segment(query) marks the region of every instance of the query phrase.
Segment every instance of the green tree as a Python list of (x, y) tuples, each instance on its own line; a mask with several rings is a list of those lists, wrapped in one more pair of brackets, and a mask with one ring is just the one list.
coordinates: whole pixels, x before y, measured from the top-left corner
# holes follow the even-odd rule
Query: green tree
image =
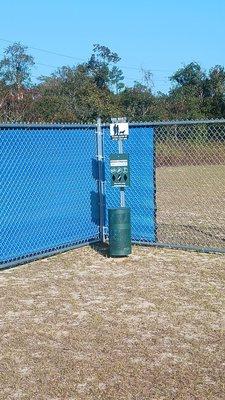
[(220, 65), (216, 65), (216, 66), (210, 69), (207, 79), (206, 78), (204, 87), (205, 95), (205, 108), (207, 111), (207, 115), (211, 118), (225, 118), (225, 71), (224, 67)]
[(194, 62), (191, 62), (191, 63), (179, 69), (170, 77), (170, 81), (178, 87), (191, 86), (201, 86), (202, 82), (205, 78), (205, 72), (202, 71), (201, 67), (198, 63)]
[(19, 90), (23, 87), (28, 87), (31, 83), (31, 68), (34, 64), (34, 60), (32, 56), (27, 53), (27, 47), (17, 42), (8, 47), (4, 52), (4, 58), (0, 62), (0, 78), (6, 85), (11, 86)]
[(98, 116), (101, 116), (103, 120), (109, 120), (110, 116), (119, 114), (116, 96), (106, 87), (99, 88), (96, 83), (95, 78), (91, 76), (87, 73), (86, 65), (82, 64), (75, 67), (71, 67), (65, 66), (59, 69), (49, 77), (42, 77), (41, 82), (38, 88), (40, 96), (35, 105), (34, 110), (38, 119), (38, 115), (42, 115), (44, 120), (48, 121), (71, 122), (94, 122)]
[(116, 92), (118, 92), (124, 88), (123, 80), (124, 78), (122, 70), (115, 65), (121, 60), (117, 53), (111, 51), (108, 47), (97, 44), (94, 44), (93, 48), (93, 52), (89, 60), (85, 65), (87, 69), (87, 73), (95, 80), (96, 86), (100, 89), (108, 88), (109, 89), (115, 89)]
[(119, 96), (120, 107), (124, 110), (124, 114), (131, 120), (136, 121), (146, 121), (152, 119), (152, 109), (154, 102), (154, 97), (149, 89), (144, 85), (138, 82), (135, 82), (134, 86), (130, 88), (126, 88)]
[(203, 118), (205, 117), (204, 102), (204, 88), (206, 77), (206, 73), (202, 70), (200, 64), (193, 62), (179, 69), (171, 76), (170, 80), (172, 83), (172, 89), (169, 91), (168, 104), (170, 110), (169, 114), (171, 118), (178, 119), (192, 119)]
[(34, 64), (33, 57), (27, 53), (27, 48), (19, 43), (15, 43), (12, 45), (8, 46), (4, 52), (4, 56), (0, 63), (0, 117), (3, 122), (16, 121), (25, 121), (30, 107), (33, 100), (33, 95), (30, 89), (31, 85), (31, 68)]
[(123, 73), (121, 69), (115, 66), (113, 66), (109, 72), (109, 80), (111, 88), (118, 94), (125, 86), (123, 82), (124, 78)]

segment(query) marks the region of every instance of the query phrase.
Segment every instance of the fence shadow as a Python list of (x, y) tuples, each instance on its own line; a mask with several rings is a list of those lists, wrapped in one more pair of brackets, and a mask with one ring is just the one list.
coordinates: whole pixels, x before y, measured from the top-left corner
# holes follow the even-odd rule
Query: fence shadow
[(106, 258), (109, 258), (109, 247), (107, 243), (93, 243), (95, 244), (90, 244), (91, 248), (99, 254)]

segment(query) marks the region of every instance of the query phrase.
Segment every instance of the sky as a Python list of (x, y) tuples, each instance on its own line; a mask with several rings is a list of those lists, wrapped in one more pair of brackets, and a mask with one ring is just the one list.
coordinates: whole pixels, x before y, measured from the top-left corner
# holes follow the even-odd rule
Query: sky
[(126, 84), (131, 86), (134, 81), (142, 81), (143, 74), (142, 69), (150, 70), (153, 74), (154, 92), (160, 91), (167, 92), (170, 85), (169, 78), (176, 70), (184, 65), (193, 61), (199, 62), (205, 70), (215, 65), (220, 64), (225, 66), (225, 0), (136, 0), (45, 0), (0, 0), (0, 12), (1, 16), (0, 33), (0, 58), (4, 49), (12, 42), (18, 41), (28, 46), (28, 52), (34, 56), (36, 64), (32, 71), (32, 75), (34, 80), (41, 75), (48, 75), (62, 65), (75, 65), (80, 62), (86, 61), (90, 56), (94, 42), (107, 46), (121, 57), (120, 65), (124, 73)]

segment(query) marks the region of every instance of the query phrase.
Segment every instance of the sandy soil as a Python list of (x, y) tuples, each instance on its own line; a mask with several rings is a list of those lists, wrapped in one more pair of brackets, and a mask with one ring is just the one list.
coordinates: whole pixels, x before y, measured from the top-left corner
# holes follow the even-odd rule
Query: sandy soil
[(203, 254), (143, 247), (134, 247), (132, 257), (121, 259), (110, 259), (104, 256), (104, 250), (87, 247), (0, 272), (0, 336), (1, 340), (0, 355), (0, 400), (16, 399), (29, 400), (88, 400), (92, 399), (139, 400), (149, 399), (154, 400), (223, 400), (225, 395), (225, 365), (224, 348), (225, 318), (224, 314), (225, 296), (225, 256)]

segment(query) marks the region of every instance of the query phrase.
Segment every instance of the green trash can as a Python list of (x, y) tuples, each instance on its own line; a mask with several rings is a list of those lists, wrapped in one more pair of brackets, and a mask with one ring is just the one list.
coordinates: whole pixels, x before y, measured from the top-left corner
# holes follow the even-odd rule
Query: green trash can
[(111, 209), (108, 210), (109, 232), (109, 252), (110, 256), (126, 256), (131, 254), (131, 217), (130, 208), (120, 207), (121, 208)]

